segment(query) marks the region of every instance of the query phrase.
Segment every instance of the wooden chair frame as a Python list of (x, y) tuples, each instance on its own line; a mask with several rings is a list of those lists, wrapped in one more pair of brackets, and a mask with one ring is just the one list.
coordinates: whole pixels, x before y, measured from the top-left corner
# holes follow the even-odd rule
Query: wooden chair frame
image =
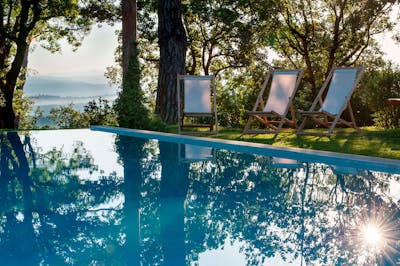
[[(259, 93), (256, 101), (252, 110), (246, 112), (249, 116), (248, 120), (243, 131), (243, 134), (265, 134), (272, 133), (277, 134), (280, 132), (284, 125), (288, 125), (294, 128), (297, 128), (296, 116), (293, 104), (293, 98), (296, 93), (301, 81), (304, 71), (303, 69), (285, 70), (273, 70), (268, 71), (266, 78)], [(264, 112), (264, 102), (263, 97), (266, 88), (270, 79), (272, 80), (274, 73), (285, 72), (297, 72), (297, 76), (295, 86), (288, 100), (288, 103), (283, 114), (282, 115), (276, 112), (272, 111)], [(262, 123), (266, 126), (266, 129), (257, 129), (259, 130), (250, 129), (252, 120), (256, 120)], [(287, 118), (289, 110), (291, 114), (291, 119)]]
[[(299, 110), (299, 112), (304, 118), (302, 122), (297, 131), (297, 134), (302, 135), (331, 135), (337, 125), (344, 125), (353, 128), (358, 132), (360, 131), (356, 123), (353, 111), (350, 103), (350, 99), (354, 91), (364, 72), (365, 67), (341, 68), (335, 67), (332, 68), (310, 108), (309, 111), (305, 111)], [(351, 87), (348, 95), (342, 105), (342, 106), (337, 114), (332, 114), (326, 111), (322, 110), (316, 110), (318, 104), (321, 109), (324, 102), (323, 95), (328, 92), (333, 75), (336, 70), (347, 70), (356, 69), (357, 71), (352, 87)], [(321, 125), (329, 129), (327, 133), (304, 132), (304, 128), (309, 120), (311, 120), (317, 124)], [(347, 108), (351, 121), (348, 121), (340, 117)]]
[[(177, 75), (177, 86), (178, 108), (178, 124), (179, 122), (178, 131), (179, 134), (218, 134), (218, 121), (216, 105), (215, 76), (211, 75), (207, 76), (183, 75)], [(211, 108), (210, 112), (185, 112), (184, 92), (185, 88), (182, 84), (186, 78), (203, 80), (208, 78), (210, 81), (210, 94)], [(210, 124), (185, 124), (184, 121), (185, 117), (210, 117)], [(209, 131), (184, 131), (184, 128), (203, 128), (205, 127), (209, 128)]]

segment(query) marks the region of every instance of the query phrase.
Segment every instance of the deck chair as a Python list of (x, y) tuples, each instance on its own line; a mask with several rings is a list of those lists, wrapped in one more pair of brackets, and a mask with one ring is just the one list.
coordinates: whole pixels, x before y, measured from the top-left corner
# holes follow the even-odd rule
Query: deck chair
[(216, 151), (214, 148), (206, 146), (202, 146), (189, 144), (179, 144), (179, 150), (178, 148), (179, 157), (179, 161), (184, 163), (199, 162), (206, 161), (210, 161), (214, 162), (216, 158)]
[[(242, 134), (261, 133), (273, 133), (278, 134), (284, 125), (289, 125), (297, 129), (297, 123), (292, 101), (295, 94), (298, 88), (304, 71), (300, 68), (295, 70), (271, 70), (269, 71), (260, 91), (252, 111), (245, 111), (248, 113), (249, 117)], [(265, 125), (266, 129), (251, 129), (251, 126), (254, 119)], [(263, 95), (271, 77), (271, 83), (267, 101), (264, 107)], [(290, 108), (291, 114), (291, 120), (287, 116)]]
[[(216, 106), (215, 80), (214, 76), (200, 76), (178, 75), (177, 82), (178, 112), (179, 134), (192, 133), (207, 133), (214, 134), (218, 133), (218, 123)], [(185, 125), (185, 118), (190, 118), (198, 117), (196, 118), (204, 117), (208, 118), (210, 122), (201, 124), (187, 123)], [(184, 128), (202, 128), (206, 127), (209, 128), (209, 132), (205, 131), (184, 131)]]
[[(353, 112), (350, 103), (350, 99), (356, 86), (363, 75), (365, 67), (355, 67), (353, 68), (332, 68), (313, 103), (309, 111), (303, 111), (299, 110), (300, 114), (305, 117), (298, 129), (296, 134), (331, 135), (336, 126), (339, 125), (345, 126), (353, 128), (357, 131), (360, 131), (356, 124)], [(314, 122), (328, 128), (328, 133), (308, 133), (304, 132), (304, 128), (310, 119)], [(351, 121), (347, 121), (341, 117), (346, 108), (348, 109)], [(316, 109), (318, 104), (320, 109)], [(326, 93), (325, 97), (322, 96)]]

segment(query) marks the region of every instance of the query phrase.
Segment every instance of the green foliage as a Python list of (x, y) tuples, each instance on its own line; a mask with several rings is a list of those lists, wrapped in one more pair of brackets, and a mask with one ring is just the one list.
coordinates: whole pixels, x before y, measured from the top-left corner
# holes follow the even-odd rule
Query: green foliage
[(43, 116), (43, 111), (38, 107), (33, 111), (33, 101), (23, 93), (23, 90), (17, 90), (14, 92), (13, 105), (16, 115), (17, 128), (21, 130), (35, 129), (38, 128), (38, 122)]
[(30, 122), (29, 116), (32, 111), (33, 101), (24, 95), (22, 90), (15, 90), (14, 94), (13, 105), (15, 113), (18, 118), (19, 122), (20, 129), (25, 128), (23, 129), (31, 128), (34, 126)]
[(394, 22), (389, 20), (390, 13), (395, 1), (391, 0), (369, 1), (343, 1), (339, 2), (323, 0), (313, 1), (284, 0), (279, 2), (278, 7), (271, 23), (265, 38), (269, 40), (272, 34), (274, 40), (272, 48), (281, 56), (279, 63), (292, 68), (307, 68), (303, 79), (307, 88), (311, 89), (308, 100), (313, 100), (327, 74), (333, 66), (349, 66), (362, 63), (368, 59), (380, 57), (382, 53), (375, 39), (379, 33), (389, 30), (393, 27)]
[[(372, 125), (376, 121), (383, 120), (392, 115), (390, 126), (393, 126), (396, 109), (386, 105), (386, 98), (399, 96), (393, 91), (397, 87), (394, 76), (382, 68), (382, 50), (379, 46), (376, 38), (381, 33), (392, 29), (396, 22), (390, 19), (395, 0), (337, 2), (324, 0), (312, 1), (289, 0), (277, 1), (204, 1), (182, 0), (184, 23), (187, 31), (188, 45), (186, 72), (194, 75), (213, 74), (218, 75), (217, 98), (219, 121), (222, 126), (243, 127), (247, 117), (244, 111), (252, 108), (268, 68), (272, 65), (276, 68), (305, 68), (305, 73), (302, 82), (294, 100), (295, 107), (307, 111), (331, 67), (338, 66), (365, 65), (368, 70), (352, 98), (352, 105), (357, 121), (360, 125)], [(143, 66), (142, 86), (146, 96), (155, 98), (154, 87), (156, 80), (158, 56), (157, 37), (157, 1), (144, 1), (138, 3), (139, 36), (140, 58), (146, 62)], [(268, 53), (270, 49), (280, 57), (273, 60)], [(375, 73), (377, 69), (381, 69), (379, 74)], [(154, 102), (151, 98), (148, 103)], [(392, 88), (392, 93), (387, 89)]]
[(73, 103), (65, 106), (61, 106), (57, 108), (51, 108), (49, 118), (54, 124), (56, 128), (86, 128), (92, 125), (118, 126), (117, 118), (116, 113), (113, 107), (109, 104), (108, 100), (100, 97), (99, 99), (88, 102), (84, 107), (83, 113), (75, 109)]
[(381, 109), (373, 113), (372, 115), (375, 126), (383, 128), (399, 128), (400, 126), (400, 112), (398, 107), (386, 106)]
[(95, 100), (89, 102), (85, 105), (84, 109), (84, 113), (88, 116), (90, 125), (100, 125), (117, 126), (118, 124), (117, 120), (117, 116), (114, 109), (109, 103), (107, 99), (104, 99), (100, 97), (97, 101)]
[(259, 67), (251, 70), (252, 75), (246, 72), (240, 71), (235, 71), (232, 73), (226, 72), (221, 76), (228, 81), (223, 85), (218, 83), (217, 98), (217, 107), (219, 124), (226, 127), (243, 128), (247, 118), (246, 110), (252, 110), (257, 97), (265, 78), (266, 69)]
[(353, 97), (352, 103), (356, 118), (360, 125), (370, 125), (374, 124), (379, 127), (387, 128), (398, 127), (400, 115), (398, 107), (394, 107), (389, 104), (387, 100), (389, 98), (393, 98), (400, 97), (400, 68), (393, 65), (389, 62), (380, 67), (368, 69), (365, 74), (360, 86), (356, 91)]
[(3, 94), (0, 90), (0, 107), (3, 107), (5, 104), (5, 99)]
[[(26, 120), (27, 120), (27, 123), (25, 124), (21, 124), (20, 122), (20, 129), (34, 129), (39, 128), (38, 124), (39, 120), (43, 118), (44, 114), (44, 111), (39, 107), (37, 107), (33, 112), (33, 114), (29, 115)], [(46, 126), (44, 126), (43, 129), (46, 129)]]
[[(264, 32), (263, 27), (259, 22), (259, 17), (253, 15), (253, 6), (246, 1), (192, 1), (194, 0), (183, 3), (184, 9), (183, 15), (188, 37), (187, 73), (192, 74), (211, 74), (218, 75), (221, 71), (234, 70), (247, 67), (255, 63), (265, 63), (266, 59), (264, 45), (260, 40), (260, 34)], [(263, 12), (268, 13), (271, 8), (275, 3), (271, 1), (264, 1)]]
[(116, 111), (118, 115), (118, 122), (121, 127), (133, 128), (140, 129), (148, 129), (150, 124), (149, 111), (146, 107), (146, 100), (143, 91), (141, 90), (140, 81), (141, 71), (139, 62), (137, 57), (137, 53), (133, 52), (131, 58), (129, 62), (128, 73), (126, 74), (126, 78), (123, 82), (122, 89), (119, 94), (115, 104)]
[(57, 128), (65, 129), (70, 128), (85, 128), (90, 126), (89, 121), (89, 115), (85, 113), (82, 113), (74, 109), (72, 102), (71, 104), (65, 106), (61, 106), (57, 108), (51, 108), (49, 117), (54, 123)]
[(61, 48), (59, 40), (64, 39), (75, 49), (79, 47), (83, 39), (89, 32), (94, 23), (108, 22), (112, 24), (118, 17), (119, 10), (118, 3), (112, 0), (104, 0), (100, 1), (88, 0), (81, 1), (73, 0), (54, 0), (50, 1), (40, 0), (36, 1), (28, 0), (5, 0), (0, 2), (0, 88), (1, 94), (5, 99), (0, 118), (0, 123), (1, 127), (15, 127), (14, 119), (15, 113), (13, 109), (13, 103), (14, 91), (22, 82), (17, 79), (24, 76), (26, 70), (24, 65), (28, 54), (30, 44), (34, 41), (46, 49), (52, 52), (59, 52)]

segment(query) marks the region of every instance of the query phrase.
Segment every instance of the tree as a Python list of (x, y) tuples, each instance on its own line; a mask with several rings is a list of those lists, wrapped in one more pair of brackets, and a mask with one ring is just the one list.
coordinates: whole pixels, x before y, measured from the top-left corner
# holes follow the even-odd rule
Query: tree
[(41, 0), (22, 0), (18, 1), (9, 0), (0, 2), (0, 91), (3, 98), (3, 102), (0, 108), (0, 128), (16, 128), (15, 115), (13, 108), (13, 99), (16, 86), (18, 86), (18, 80), (28, 51), (30, 40), (37, 38), (42, 44), (45, 47), (52, 51), (56, 51), (60, 50), (60, 44), (56, 41), (64, 37), (76, 48), (79, 46), (82, 39), (89, 31), (91, 26), (94, 22), (99, 22), (106, 21), (113, 22), (116, 18), (116, 8), (113, 0), (104, 0), (100, 1), (88, 0), (84, 1), (68, 0), (53, 0), (49, 1)]
[[(226, 125), (239, 125), (245, 116), (244, 108), (250, 108), (253, 96), (250, 91), (260, 88), (257, 84), (263, 81), (266, 70), (272, 66), (276, 68), (306, 68), (304, 87), (295, 98), (298, 108), (309, 108), (308, 104), (314, 97), (326, 75), (332, 66), (348, 66), (356, 64), (375, 65), (382, 54), (374, 37), (386, 30), (390, 30), (394, 23), (389, 20), (389, 14), (395, 2), (394, 0), (367, 1), (341, 1), (322, 0), (314, 1), (298, 0), (294, 1), (226, 0), (219, 1), (189, 0), (181, 2), (181, 10), (187, 38), (187, 48), (185, 73), (196, 75), (203, 74), (218, 75), (224, 86), (218, 86), (218, 110), (222, 110), (220, 122)], [(172, 68), (175, 63), (166, 64), (163, 60), (175, 56), (174, 51), (165, 51), (161, 49), (163, 32), (168, 35), (166, 39), (177, 42), (180, 25), (170, 32), (163, 26), (167, 20), (163, 17), (163, 6), (167, 6), (171, 1), (158, 1), (158, 21), (156, 14), (155, 0), (138, 1), (138, 12), (140, 43), (141, 49), (139, 57), (147, 63), (143, 67), (147, 79), (158, 68), (159, 73), (156, 100), (156, 113), (160, 114), (164, 121), (174, 121), (166, 119), (176, 112), (175, 77), (177, 70), (170, 71), (167, 78), (165, 67)], [(272, 62), (268, 55), (269, 50), (276, 52), (280, 57)], [(160, 56), (154, 55), (157, 50), (154, 45), (157, 40), (156, 27), (158, 22), (158, 38)], [(236, 113), (229, 117), (231, 110), (235, 109)], [(145, 86), (151, 90), (148, 95), (152, 94), (154, 88)], [(173, 8), (171, 15), (179, 13)], [(237, 103), (236, 99), (243, 100), (245, 103)], [(169, 85), (173, 89), (166, 89)]]
[(121, 0), (122, 26), (122, 63), (123, 75), (124, 75), (123, 79), (128, 72), (129, 62), (133, 56), (136, 57), (136, 53), (137, 31), (137, 5), (136, 0)]
[(88, 116), (90, 125), (99, 125), (118, 126), (117, 117), (116, 113), (113, 107), (110, 105), (108, 100), (101, 97), (100, 97), (96, 100), (98, 101), (94, 100), (88, 102), (84, 107), (84, 113)]
[(366, 1), (351, 1), (341, 0), (337, 1), (325, 0), (314, 1), (298, 0), (294, 1), (284, 0), (279, 2), (271, 27), (270, 34), (266, 36), (274, 49), (283, 59), (282, 64), (290, 67), (299, 68), (307, 67), (304, 79), (308, 84), (309, 90), (309, 99), (313, 99), (318, 91), (320, 85), (333, 66), (344, 67), (353, 65), (369, 56), (375, 57), (381, 53), (374, 38), (378, 34), (391, 29), (393, 25), (389, 20), (390, 11), (396, 1), (392, 0)]
[(181, 0), (158, 0), (158, 40), (160, 52), (159, 71), (156, 105), (156, 113), (160, 115), (163, 121), (170, 123), (173, 122), (177, 122), (178, 113), (177, 104), (177, 74), (185, 74), (185, 66), (187, 43), (185, 30), (182, 21), (182, 7)]
[[(258, 61), (259, 64), (266, 63), (266, 53), (264, 43), (260, 41), (261, 37), (260, 33), (266, 33), (262, 30), (264, 25), (259, 23), (259, 18), (253, 15), (255, 1), (236, 1), (228, 0), (220, 1), (192, 0), (185, 2), (183, 16), (188, 38), (188, 49), (187, 72), (190, 74), (218, 75), (221, 71), (229, 69), (232, 70), (243, 69)], [(274, 1), (264, 1), (266, 2), (263, 6), (263, 12), (270, 14), (274, 5)]]
[[(55, 108), (50, 108), (50, 114), (48, 117), (53, 123), (56, 128), (60, 128), (64, 129), (71, 128), (85, 128), (91, 125), (97, 125), (118, 126), (118, 123), (116, 113), (112, 106), (109, 104), (108, 100), (100, 97), (96, 100), (92, 100), (85, 104), (83, 113), (75, 109), (73, 103)], [(35, 117), (32, 117), (31, 120), (35, 120)], [(27, 120), (26, 116), (24, 120)]]
[[(263, 41), (264, 25), (257, 16), (253, 16), (257, 1), (233, 1), (229, 0), (219, 1), (190, 0), (182, 2), (182, 17), (187, 37), (187, 48), (185, 74), (196, 75), (200, 74), (211, 75), (218, 75), (223, 74), (222, 80), (245, 73), (249, 77), (249, 73), (253, 74), (253, 70), (264, 69), (268, 67), (265, 45)], [(169, 105), (162, 110), (169, 108), (172, 114), (176, 108), (175, 97), (172, 90), (162, 90), (159, 84), (167, 82), (159, 75), (157, 94), (153, 92), (157, 86), (151, 82), (156, 79), (153, 73), (157, 71), (162, 71), (162, 65), (156, 44), (157, 38), (157, 23), (161, 24), (161, 18), (157, 16), (157, 1), (138, 1), (139, 42), (140, 50), (139, 57), (144, 61), (143, 70), (145, 77), (143, 81), (146, 85), (147, 93), (150, 97), (154, 94), (156, 99), (156, 113), (160, 114), (160, 104)], [(262, 6), (268, 15), (273, 12), (274, 1), (270, 1)], [(174, 70), (171, 77), (167, 79), (171, 86), (175, 86), (175, 77), (178, 71)], [(238, 92), (230, 90), (225, 87), (220, 89), (230, 95)], [(235, 84), (230, 87), (235, 89)]]
[(61, 106), (57, 108), (51, 108), (49, 117), (51, 121), (52, 120), (57, 128), (65, 129), (74, 128), (85, 128), (90, 126), (89, 121), (89, 117), (86, 113), (82, 113), (79, 111), (74, 109), (73, 103), (70, 104), (65, 106)]
[(141, 74), (141, 69), (138, 57), (136, 25), (137, 23), (137, 12), (136, 1), (128, 0), (124, 0), (121, 2), (122, 16), (122, 89), (118, 96), (115, 105), (116, 110), (118, 114), (118, 122), (120, 126), (124, 127), (144, 129), (148, 129), (149, 125), (149, 112), (146, 105), (146, 100), (140, 84)]

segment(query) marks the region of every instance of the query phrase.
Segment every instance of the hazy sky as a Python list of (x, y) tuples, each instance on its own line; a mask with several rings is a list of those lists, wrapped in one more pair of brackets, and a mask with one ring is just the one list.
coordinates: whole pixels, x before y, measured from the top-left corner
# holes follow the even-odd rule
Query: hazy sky
[(117, 38), (115, 32), (115, 30), (122, 26), (118, 25), (112, 27), (105, 25), (100, 28), (94, 26), (90, 34), (85, 38), (81, 47), (75, 52), (72, 51), (72, 47), (68, 45), (66, 41), (62, 41), (62, 53), (57, 53), (53, 54), (37, 45), (34, 51), (29, 55), (28, 68), (37, 71), (39, 75), (61, 73), (71, 73), (91, 71), (104, 72), (107, 66), (110, 66), (114, 64), (114, 52), (117, 45)]
[[(90, 35), (86, 37), (82, 45), (77, 52), (73, 52), (70, 46), (63, 42), (63, 47), (62, 54), (52, 54), (41, 47), (37, 46), (33, 53), (30, 54), (29, 61), (29, 68), (37, 71), (39, 75), (51, 74), (82, 73), (89, 71), (95, 71), (102, 74), (108, 66), (114, 65), (114, 52), (117, 45), (117, 38), (114, 31), (122, 26), (119, 24), (113, 27), (105, 25), (102, 28), (94, 27)], [(385, 58), (389, 59), (400, 65), (400, 44), (396, 44), (391, 38), (391, 34), (388, 33), (378, 38), (380, 44), (386, 54)]]

